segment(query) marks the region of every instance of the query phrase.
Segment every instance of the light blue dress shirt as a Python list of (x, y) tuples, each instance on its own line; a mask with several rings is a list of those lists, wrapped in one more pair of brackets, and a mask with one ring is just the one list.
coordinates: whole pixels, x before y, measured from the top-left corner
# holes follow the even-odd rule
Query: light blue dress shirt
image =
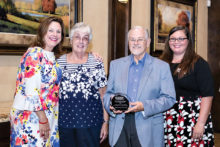
[(131, 57), (131, 63), (129, 67), (128, 79), (127, 92), (128, 97), (132, 100), (129, 101), (133, 102), (137, 101), (137, 94), (139, 86), (140, 78), (141, 80), (142, 72), (143, 70), (146, 57), (146, 52), (144, 56), (140, 61), (139, 59), (138, 63), (135, 62), (133, 54)]

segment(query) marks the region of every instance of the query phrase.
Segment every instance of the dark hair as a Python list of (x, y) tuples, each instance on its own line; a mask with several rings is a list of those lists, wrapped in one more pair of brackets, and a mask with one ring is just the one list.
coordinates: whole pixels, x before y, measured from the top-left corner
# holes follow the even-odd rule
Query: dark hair
[(61, 36), (61, 40), (59, 44), (54, 47), (53, 51), (57, 59), (60, 55), (61, 55), (63, 51), (62, 50), (62, 45), (64, 41), (65, 35), (64, 24), (61, 18), (56, 17), (52, 16), (53, 17), (48, 17), (43, 20), (40, 24), (37, 31), (37, 35), (35, 40), (34, 41), (31, 45), (32, 46), (38, 46), (42, 48), (46, 47), (45, 46), (44, 37), (46, 34), (48, 30), (49, 25), (53, 22), (58, 22), (60, 24), (62, 31)]
[(188, 28), (184, 26), (175, 26), (177, 27), (173, 27), (170, 31), (167, 39), (165, 44), (165, 48), (162, 55), (160, 56), (160, 60), (161, 59), (169, 63), (170, 64), (172, 62), (173, 58), (173, 52), (170, 47), (169, 44), (169, 40), (171, 35), (175, 32), (181, 30), (183, 30), (188, 40), (188, 45), (186, 49), (185, 53), (181, 62), (178, 66), (177, 68), (181, 69), (180, 72), (175, 71), (174, 74), (174, 75), (178, 75), (178, 78), (182, 78), (184, 75), (185, 74), (189, 73), (192, 70), (194, 70), (194, 65), (196, 61), (201, 57), (195, 53), (192, 37), (190, 33)]

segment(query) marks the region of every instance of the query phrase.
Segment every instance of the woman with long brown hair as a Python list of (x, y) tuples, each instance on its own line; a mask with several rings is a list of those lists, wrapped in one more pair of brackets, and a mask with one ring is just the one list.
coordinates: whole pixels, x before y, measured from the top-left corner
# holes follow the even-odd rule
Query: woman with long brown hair
[(211, 117), (210, 113), (214, 92), (212, 76), (209, 67), (208, 63), (201, 57), (195, 53), (192, 38), (188, 28), (181, 26), (176, 26), (170, 30), (165, 46), (165, 49), (161, 57), (161, 59), (169, 63), (170, 65), (173, 76), (175, 86), (177, 102), (172, 108), (165, 112), (165, 142), (166, 146), (191, 146), (196, 147), (202, 145), (206, 147), (210, 147), (214, 146), (214, 138)]
[(16, 85), (15, 97), (13, 105), (11, 110), (10, 117), (11, 126), (10, 143), (11, 146), (27, 146), (48, 147), (52, 146), (55, 147), (59, 146), (58, 123), (58, 101), (59, 83), (61, 79), (62, 73), (61, 69), (55, 60), (59, 55), (62, 50), (62, 44), (64, 40), (64, 25), (62, 19), (55, 17), (49, 17), (43, 20), (38, 29), (36, 40), (33, 43), (28, 49), (21, 59), (18, 69)]

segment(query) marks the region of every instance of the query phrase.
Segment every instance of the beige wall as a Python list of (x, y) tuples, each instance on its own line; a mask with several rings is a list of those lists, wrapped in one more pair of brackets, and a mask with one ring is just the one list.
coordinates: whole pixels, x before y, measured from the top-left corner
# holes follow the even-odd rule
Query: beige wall
[[(131, 26), (134, 26), (139, 25), (144, 27), (148, 29), (150, 35), (150, 10), (151, 12), (150, 5), (150, 0), (133, 0), (132, 3), (132, 14), (131, 18), (132, 22), (131, 21)], [(149, 49), (147, 51), (149, 54)]]
[(198, 18), (197, 27), (197, 53), (203, 57), (203, 58), (207, 60), (208, 52), (207, 53), (208, 45), (208, 37), (207, 39), (208, 35), (208, 9), (206, 4), (206, 0), (199, 0), (198, 3), (198, 15), (197, 20)]
[(150, 29), (150, 0), (133, 0), (132, 3), (132, 14), (131, 18), (132, 22), (131, 21), (131, 26), (140, 25), (146, 27), (149, 31)]
[(92, 42), (90, 46), (90, 49), (91, 51), (99, 53), (103, 58), (104, 56), (105, 69), (107, 72), (107, 61), (108, 51), (107, 53), (108, 47), (108, 0), (84, 0), (84, 6), (83, 4), (84, 9), (83, 14), (83, 21), (91, 26), (93, 30), (93, 37)]
[[(104, 57), (105, 68), (107, 72), (108, 41), (108, 0), (84, 0), (84, 22), (88, 23), (93, 29), (93, 37), (92, 44), (89, 49), (98, 53)], [(14, 95), (16, 75), (17, 67), (19, 63), (20, 56), (0, 56), (0, 102), (5, 101), (13, 100), (13, 95)], [(201, 55), (207, 60), (207, 8), (203, 0), (199, 1), (198, 8), (198, 26), (197, 37), (198, 41), (197, 45), (198, 47), (197, 52)], [(150, 0), (133, 0), (132, 5), (132, 26), (136, 25), (140, 25), (144, 26), (150, 30)]]
[(13, 98), (14, 93), (15, 89), (15, 85), (16, 77), (17, 67), (19, 63), (19, 61), (21, 57), (19, 56), (0, 56), (0, 99), (1, 103), (3, 100), (4, 102), (12, 100)]

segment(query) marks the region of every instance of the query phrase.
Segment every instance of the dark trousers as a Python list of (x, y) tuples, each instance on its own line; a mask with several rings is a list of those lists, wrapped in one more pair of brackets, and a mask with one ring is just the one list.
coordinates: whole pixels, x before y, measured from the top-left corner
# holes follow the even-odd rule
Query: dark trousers
[(118, 141), (117, 141), (115, 146), (113, 147), (141, 147), (141, 145), (139, 141), (136, 129), (135, 122), (135, 117), (134, 113), (130, 113), (125, 115), (125, 119), (124, 123), (123, 128), (119, 137)]
[(101, 126), (97, 127), (89, 128), (65, 128), (59, 127), (60, 145), (60, 147), (99, 147), (100, 145), (100, 134)]

